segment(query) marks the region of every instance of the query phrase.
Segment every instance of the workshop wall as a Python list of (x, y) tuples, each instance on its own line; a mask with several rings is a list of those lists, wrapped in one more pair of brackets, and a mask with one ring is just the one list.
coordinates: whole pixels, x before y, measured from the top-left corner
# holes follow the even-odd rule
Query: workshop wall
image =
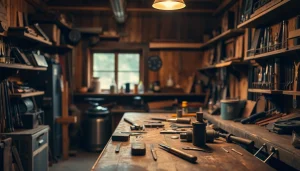
[[(84, 27), (102, 27), (104, 31), (111, 31), (109, 30), (117, 31), (121, 37), (119, 42), (138, 43), (146, 43), (158, 41), (187, 42), (202, 42), (202, 39), (204, 31), (211, 28), (213, 24), (212, 17), (204, 14), (184, 13), (164, 13), (160, 12), (150, 13), (129, 13), (126, 23), (122, 25), (118, 25), (114, 19), (111, 13), (103, 12), (95, 14), (95, 12), (91, 17), (91, 13), (87, 14), (82, 13), (73, 15), (77, 26)], [(159, 81), (163, 87), (170, 73), (176, 82), (177, 82), (184, 88), (188, 80), (187, 78), (197, 71), (197, 70), (201, 65), (202, 52), (198, 50), (175, 50), (150, 50), (149, 56), (154, 55), (160, 55), (163, 62), (163, 66), (160, 71), (156, 72), (149, 71), (148, 76), (148, 82)], [(75, 77), (80, 80), (75, 80), (76, 88), (79, 88), (88, 84), (84, 74), (85, 67), (79, 66), (85, 63), (81, 61), (88, 59), (79, 57), (85, 55), (82, 43), (77, 46), (77, 59)]]

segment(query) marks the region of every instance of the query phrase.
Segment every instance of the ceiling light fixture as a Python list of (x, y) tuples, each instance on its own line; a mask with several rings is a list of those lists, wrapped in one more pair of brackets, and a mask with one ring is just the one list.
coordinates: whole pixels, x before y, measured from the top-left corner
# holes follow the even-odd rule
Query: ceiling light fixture
[(184, 8), (186, 6), (183, 0), (155, 0), (152, 6), (153, 8), (161, 10), (176, 10)]

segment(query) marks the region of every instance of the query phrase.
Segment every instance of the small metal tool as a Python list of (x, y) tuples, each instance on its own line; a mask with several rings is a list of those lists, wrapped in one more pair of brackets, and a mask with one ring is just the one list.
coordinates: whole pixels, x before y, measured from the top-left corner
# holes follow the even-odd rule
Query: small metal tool
[(256, 155), (262, 150), (267, 148), (265, 147), (267, 147), (265, 143), (264, 143), (254, 155), (256, 158)]
[(152, 143), (150, 146), (151, 153), (154, 160), (155, 162), (157, 159), (157, 155), (155, 149), (154, 150), (154, 146)]
[(223, 147), (220, 147), (227, 153), (228, 153), (230, 152)]
[(128, 118), (124, 118), (124, 121), (132, 125), (130, 126), (131, 130), (142, 130), (143, 128), (143, 126), (138, 125), (140, 124), (135, 123), (129, 119)]
[(118, 144), (117, 145), (115, 151), (115, 153), (119, 153), (121, 145), (121, 143), (120, 143)]
[(205, 149), (200, 148), (186, 147), (181, 148), (184, 150), (191, 150), (196, 151), (200, 151), (208, 153), (212, 153), (213, 152)]
[(244, 155), (240, 152), (239, 152), (232, 148), (231, 150), (236, 153), (242, 156)]
[(173, 148), (167, 145), (163, 144), (158, 144), (161, 146), (161, 150), (162, 149), (179, 157), (190, 162), (195, 163), (197, 160), (197, 156), (194, 156), (179, 150), (175, 148)]

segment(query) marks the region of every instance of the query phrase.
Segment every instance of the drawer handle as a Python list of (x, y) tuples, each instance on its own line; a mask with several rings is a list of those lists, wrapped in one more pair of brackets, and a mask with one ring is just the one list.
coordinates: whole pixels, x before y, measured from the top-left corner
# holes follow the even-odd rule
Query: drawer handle
[(38, 143), (40, 145), (44, 143), (44, 140), (42, 139), (43, 140), (39, 140)]

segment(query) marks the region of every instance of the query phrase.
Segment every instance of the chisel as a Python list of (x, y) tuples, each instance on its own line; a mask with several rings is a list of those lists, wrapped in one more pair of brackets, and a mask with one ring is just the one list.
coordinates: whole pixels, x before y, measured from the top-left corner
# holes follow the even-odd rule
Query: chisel
[(173, 118), (175, 119), (171, 118), (173, 119), (161, 118), (150, 118), (153, 120), (157, 120), (171, 122), (179, 123), (186, 124), (190, 124), (191, 123), (191, 119), (189, 118)]
[(197, 157), (184, 152), (175, 148), (173, 148), (169, 146), (162, 144), (158, 144), (161, 146), (161, 150), (162, 149), (179, 157), (190, 162), (195, 163), (197, 161)]
[(272, 112), (276, 110), (276, 108), (275, 108), (271, 109), (271, 110), (258, 113), (254, 114), (247, 118), (241, 120), (241, 122), (242, 124), (251, 123), (258, 119), (266, 117), (268, 113)]

